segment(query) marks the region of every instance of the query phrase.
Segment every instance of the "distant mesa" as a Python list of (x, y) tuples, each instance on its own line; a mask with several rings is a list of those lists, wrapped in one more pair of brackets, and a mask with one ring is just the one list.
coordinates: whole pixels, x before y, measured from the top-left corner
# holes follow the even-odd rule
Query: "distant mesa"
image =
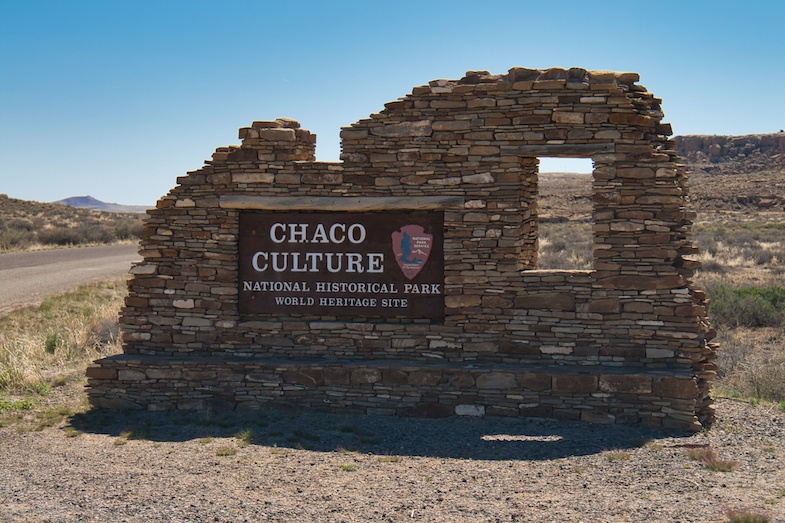
[(107, 212), (130, 213), (144, 213), (150, 207), (139, 205), (124, 205), (120, 204), (103, 202), (90, 196), (75, 196), (56, 201), (51, 203), (64, 205), (76, 208), (82, 208)]

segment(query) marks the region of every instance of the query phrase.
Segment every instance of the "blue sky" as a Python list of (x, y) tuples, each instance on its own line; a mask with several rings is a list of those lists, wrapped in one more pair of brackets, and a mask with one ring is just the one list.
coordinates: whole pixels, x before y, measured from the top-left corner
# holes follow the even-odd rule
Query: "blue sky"
[(384, 105), (434, 78), (461, 78), (467, 70), (483, 69), (502, 74), (514, 66), (544, 68), (556, 66), (640, 72), (642, 84), (659, 97), (676, 134), (744, 134), (776, 132), (785, 127), (785, 1), (769, 0), (755, 2), (671, 0), (644, 2), (616, 1), (502, 1), (484, 0), (356, 1), (52, 0), (0, 0), (0, 192), (15, 198), (49, 201), (87, 193), (104, 201), (131, 204), (151, 204), (168, 191), (185, 172), (199, 168), (218, 146), (239, 143), (236, 130), (254, 121), (290, 116), (317, 135), (317, 160), (338, 161), (340, 128), (380, 110)]

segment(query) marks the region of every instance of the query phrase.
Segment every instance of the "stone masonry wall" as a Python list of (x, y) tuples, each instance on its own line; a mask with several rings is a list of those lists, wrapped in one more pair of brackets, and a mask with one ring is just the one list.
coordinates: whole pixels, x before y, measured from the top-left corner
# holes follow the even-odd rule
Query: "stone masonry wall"
[[(502, 76), (475, 70), (459, 80), (435, 80), (386, 105), (384, 110), (343, 129), (341, 163), (314, 162), (315, 136), (290, 119), (256, 123), (240, 130), (241, 145), (218, 148), (204, 167), (189, 174), (149, 212), (141, 243), (142, 262), (135, 266), (122, 319), (124, 355), (101, 360), (88, 371), (93, 404), (143, 408), (204, 408), (216, 402), (226, 408), (256, 407), (268, 401), (287, 401), (314, 408), (353, 408), (368, 412), (532, 415), (593, 421), (632, 421), (694, 429), (713, 420), (708, 388), (715, 371), (704, 294), (691, 286), (695, 249), (688, 236), (692, 218), (685, 208), (685, 172), (677, 158), (658, 100), (639, 83), (637, 74), (600, 71), (514, 68)], [(238, 309), (238, 223), (240, 212), (252, 209), (342, 212), (360, 205), (366, 213), (435, 203), (444, 213), (444, 320), (260, 314), (241, 318)], [(594, 161), (594, 265), (591, 271), (541, 271), (537, 270), (537, 156), (588, 157)]]

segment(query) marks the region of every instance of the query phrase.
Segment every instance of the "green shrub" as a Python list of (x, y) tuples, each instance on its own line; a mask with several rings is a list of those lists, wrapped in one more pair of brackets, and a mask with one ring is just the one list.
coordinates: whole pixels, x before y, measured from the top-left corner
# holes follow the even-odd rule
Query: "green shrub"
[(56, 333), (52, 334), (47, 334), (45, 341), (44, 349), (47, 354), (55, 354), (56, 351), (59, 345), (61, 345), (62, 341), (61, 337)]
[(12, 411), (29, 410), (33, 409), (35, 405), (32, 401), (28, 399), (18, 400), (14, 400), (0, 399), (0, 413), (8, 411)]
[(782, 327), (785, 316), (785, 288), (776, 286), (768, 287), (732, 287), (719, 283), (707, 285), (706, 291), (711, 301), (710, 314), (712, 320), (716, 325), (732, 327)]

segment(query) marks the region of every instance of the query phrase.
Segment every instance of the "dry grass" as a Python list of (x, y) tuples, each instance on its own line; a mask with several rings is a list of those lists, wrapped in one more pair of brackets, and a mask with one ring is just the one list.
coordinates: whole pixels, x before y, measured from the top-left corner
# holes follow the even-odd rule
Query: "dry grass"
[(729, 523), (771, 523), (772, 519), (769, 515), (760, 513), (746, 509), (727, 509), (726, 514)]
[(702, 264), (700, 278), (704, 284), (715, 282), (739, 285), (765, 286), (783, 282), (785, 278), (785, 222), (773, 223), (763, 223), (747, 221), (699, 223), (694, 228), (695, 243), (700, 250), (699, 260)]
[(587, 270), (592, 268), (593, 258), (593, 246), (591, 224), (582, 222), (550, 223), (546, 222), (539, 225), (539, 240), (538, 269), (570, 269)]
[(75, 208), (63, 205), (22, 200), (11, 198), (4, 194), (0, 194), (0, 252), (17, 251), (56, 246), (107, 244), (136, 240), (141, 233), (143, 214), (133, 213), (114, 213)]
[(742, 328), (720, 330), (717, 340), (720, 344), (718, 360), (719, 375), (715, 386), (716, 393), (733, 398), (758, 398), (777, 402), (785, 400), (785, 331), (781, 328)]
[(87, 364), (96, 358), (121, 351), (118, 323), (118, 313), (126, 293), (125, 280), (119, 280), (114, 282), (83, 287), (74, 292), (46, 299), (38, 308), (30, 308), (15, 312), (0, 320), (0, 392), (15, 394), (30, 392), (44, 393), (53, 385), (61, 385), (76, 376), (81, 377)]
[(689, 450), (685, 453), (690, 459), (698, 461), (701, 464), (708, 469), (717, 472), (731, 472), (736, 469), (737, 464), (736, 462), (727, 460), (721, 460), (713, 449), (706, 447), (708, 448), (698, 448)]

